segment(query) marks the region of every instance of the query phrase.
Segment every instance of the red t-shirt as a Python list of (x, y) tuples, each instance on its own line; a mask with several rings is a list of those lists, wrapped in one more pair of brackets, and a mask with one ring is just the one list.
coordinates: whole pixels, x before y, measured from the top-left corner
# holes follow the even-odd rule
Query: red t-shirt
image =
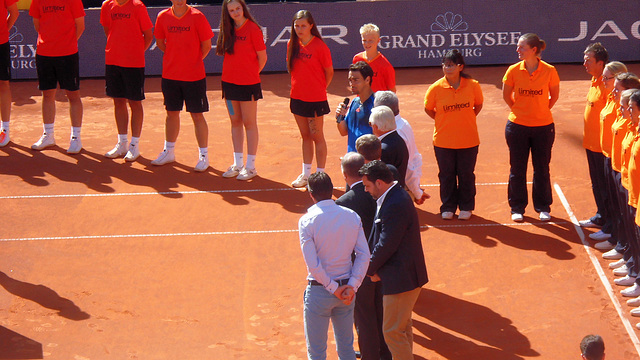
[(144, 47), (144, 41), (143, 32), (152, 28), (152, 24), (145, 5), (139, 0), (128, 0), (124, 5), (119, 5), (117, 0), (107, 0), (102, 4), (100, 22), (102, 26), (108, 29), (107, 41), (105, 51), (105, 63), (108, 65), (115, 65), (123, 67), (141, 68), (145, 66)]
[(39, 28), (36, 53), (43, 56), (65, 56), (74, 54), (78, 52), (77, 39), (77, 32), (75, 19), (80, 18), (85, 16), (82, 0), (33, 0), (30, 7), (29, 15), (36, 19), (39, 19)]
[(371, 87), (373, 92), (380, 91), (386, 91), (395, 88), (396, 83), (395, 80), (395, 71), (393, 67), (384, 55), (380, 53), (372, 60), (368, 62), (365, 58), (365, 52), (362, 52), (355, 55), (353, 59), (354, 64), (359, 61), (364, 61), (368, 63), (374, 72)]
[(234, 50), (233, 54), (226, 53), (223, 60), (222, 81), (239, 85), (250, 85), (260, 83), (259, 70), (259, 66), (257, 52), (266, 50), (262, 31), (259, 26), (250, 20), (246, 20), (244, 24), (238, 29), (236, 29), (235, 34)]
[(201, 43), (213, 38), (214, 34), (204, 14), (190, 5), (187, 11), (180, 19), (174, 15), (171, 7), (162, 11), (158, 14), (154, 31), (157, 41), (166, 40), (166, 50), (163, 56), (163, 66), (162, 77), (166, 79), (184, 81), (197, 81), (206, 77), (205, 69), (201, 51)]
[[(332, 62), (330, 50), (324, 42), (314, 36), (307, 46), (300, 44), (300, 51), (297, 57), (293, 62), (293, 68), (291, 71), (291, 89), (290, 96), (291, 98), (308, 102), (318, 102), (327, 100), (326, 87), (325, 68), (332, 67)], [(288, 47), (291, 45), (289, 41)]]
[(0, 22), (0, 44), (3, 44), (9, 41), (9, 32), (7, 26), (8, 11), (8, 7), (16, 3), (18, 0), (5, 0), (0, 2), (0, 19), (2, 19)]

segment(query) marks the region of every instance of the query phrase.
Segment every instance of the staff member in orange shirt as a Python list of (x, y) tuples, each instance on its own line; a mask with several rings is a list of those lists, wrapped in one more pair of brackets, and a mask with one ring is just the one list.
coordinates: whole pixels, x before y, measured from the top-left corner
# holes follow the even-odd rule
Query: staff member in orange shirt
[(546, 43), (535, 34), (527, 33), (520, 37), (516, 48), (520, 62), (509, 67), (503, 78), (503, 98), (511, 110), (505, 131), (505, 135), (510, 154), (510, 173), (508, 189), (508, 198), (513, 221), (520, 222), (524, 220), (523, 214), (528, 203), (526, 177), (528, 158), (530, 152), (534, 171), (532, 197), (535, 211), (539, 213), (540, 220), (547, 221), (551, 220), (550, 211), (552, 197), (549, 167), (555, 135), (555, 130), (551, 109), (558, 99), (560, 89), (559, 85), (560, 81), (555, 67), (541, 60), (539, 55), (546, 47)]
[[(637, 203), (640, 197), (640, 135), (637, 128), (640, 120), (640, 90), (636, 90), (632, 94), (629, 99), (628, 111), (632, 124), (636, 129), (636, 135), (631, 150), (628, 168), (629, 199), (629, 203), (632, 207), (634, 200), (636, 209), (635, 215), (636, 233), (640, 232), (640, 211), (637, 211)], [(632, 306), (637, 308), (631, 310), (632, 316), (640, 316), (640, 294), (636, 298), (627, 301), (627, 305)], [(640, 258), (636, 258), (636, 264), (640, 262)], [(635, 325), (640, 330), (640, 323)], [(637, 285), (640, 279), (635, 280)]]
[(316, 172), (324, 172), (327, 155), (327, 146), (323, 131), (323, 116), (330, 112), (326, 91), (333, 77), (334, 72), (332, 64), (331, 53), (322, 38), (311, 13), (306, 10), (301, 10), (296, 13), (292, 22), (291, 33), (291, 38), (288, 43), (287, 54), (287, 68), (291, 76), (290, 109), (294, 116), (302, 137), (303, 171), (292, 183), (293, 187), (298, 188), (305, 187), (311, 171), (312, 162), (314, 157), (314, 146), (317, 165)]
[[(224, 56), (222, 75), (222, 95), (226, 100), (227, 108), (231, 123), (231, 130), (233, 146), (234, 162), (222, 176), (226, 178), (235, 177), (239, 180), (249, 180), (257, 175), (255, 163), (258, 145), (257, 108), (257, 100), (262, 98), (261, 84), (259, 74), (265, 66), (267, 59), (266, 47), (263, 38), (262, 30), (250, 13), (244, 0), (223, 0), (220, 24), (220, 35), (217, 41), (216, 54)], [(246, 131), (247, 143), (247, 164), (243, 162), (243, 149), (244, 135)]]
[(450, 50), (445, 55), (442, 61), (442, 65), (444, 76), (429, 87), (425, 96), (425, 111), (431, 118), (435, 119), (435, 129), (433, 137), (434, 150), (439, 169), (440, 193), (442, 204), (440, 208), (442, 218), (446, 220), (452, 219), (457, 209), (461, 209), (457, 219), (464, 220), (469, 219), (475, 207), (475, 196), (476, 192), (474, 171), (476, 163), (479, 145), (479, 138), (476, 121), (477, 114), (481, 111), (483, 104), (483, 96), (479, 83), (464, 72), (465, 63), (462, 54), (457, 50)]

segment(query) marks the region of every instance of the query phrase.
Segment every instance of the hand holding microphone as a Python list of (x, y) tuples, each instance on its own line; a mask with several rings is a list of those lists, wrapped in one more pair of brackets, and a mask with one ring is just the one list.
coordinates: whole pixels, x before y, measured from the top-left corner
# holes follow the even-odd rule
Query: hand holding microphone
[(336, 122), (339, 123), (345, 120), (350, 100), (347, 96), (344, 100), (338, 107), (336, 111)]

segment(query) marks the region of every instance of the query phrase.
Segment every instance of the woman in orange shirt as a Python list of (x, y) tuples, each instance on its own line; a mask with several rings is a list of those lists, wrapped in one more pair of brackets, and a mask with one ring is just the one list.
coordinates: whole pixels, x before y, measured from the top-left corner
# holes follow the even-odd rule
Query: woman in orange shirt
[(505, 135), (510, 154), (510, 173), (508, 189), (508, 198), (513, 221), (520, 222), (524, 220), (523, 214), (528, 203), (526, 176), (528, 159), (530, 152), (534, 171), (532, 197), (535, 211), (539, 213), (540, 220), (549, 222), (552, 197), (549, 168), (551, 152), (555, 137), (555, 130), (551, 109), (559, 98), (559, 79), (556, 68), (540, 59), (540, 54), (546, 47), (546, 43), (535, 34), (527, 33), (519, 38), (516, 51), (521, 61), (509, 67), (503, 79), (503, 98), (511, 110), (505, 131)]
[[(220, 35), (217, 41), (216, 54), (224, 57), (221, 81), (222, 85), (222, 95), (226, 102), (227, 108), (231, 123), (234, 162), (222, 176), (226, 178), (235, 177), (239, 180), (249, 180), (257, 175), (255, 161), (258, 145), (257, 108), (257, 100), (262, 98), (261, 84), (259, 74), (265, 66), (267, 59), (266, 47), (263, 38), (262, 30), (250, 13), (244, 0), (224, 0), (222, 4), (220, 27)], [(247, 138), (247, 161), (245, 166), (243, 153), (244, 131)]]

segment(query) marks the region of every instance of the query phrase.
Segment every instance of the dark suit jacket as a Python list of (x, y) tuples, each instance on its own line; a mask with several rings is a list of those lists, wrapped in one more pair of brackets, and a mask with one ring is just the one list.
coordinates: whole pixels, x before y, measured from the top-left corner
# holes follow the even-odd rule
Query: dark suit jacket
[(397, 184), (389, 190), (379, 211), (374, 220), (373, 230), (369, 238), (369, 246), (372, 250), (371, 259), (367, 275), (378, 274), (382, 282), (382, 291), (384, 295), (397, 294), (415, 289), (427, 283), (428, 279), (421, 239), (420, 228), (417, 213), (410, 195)]
[(409, 157), (409, 153), (406, 145), (404, 141), (397, 131), (393, 131), (380, 140), (382, 149), (381, 159), (384, 163), (392, 165), (396, 167), (400, 175), (400, 183), (402, 187), (405, 187), (405, 180)]
[(368, 239), (370, 235), (377, 207), (376, 201), (372, 198), (370, 194), (365, 191), (364, 186), (361, 182), (351, 187), (348, 191), (335, 201), (338, 205), (346, 207), (356, 212), (360, 216), (365, 235)]

